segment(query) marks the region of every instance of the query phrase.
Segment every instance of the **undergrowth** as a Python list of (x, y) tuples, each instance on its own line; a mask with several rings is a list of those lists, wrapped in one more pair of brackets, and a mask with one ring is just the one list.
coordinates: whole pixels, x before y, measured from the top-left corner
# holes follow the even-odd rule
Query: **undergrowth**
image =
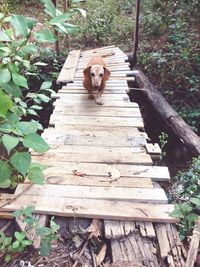
[(185, 239), (188, 234), (191, 234), (191, 230), (194, 228), (194, 224), (200, 214), (200, 157), (193, 159), (193, 160), (188, 170), (180, 172), (177, 175), (174, 179), (173, 190), (172, 189), (174, 200), (177, 204), (175, 205), (175, 209), (172, 215), (180, 219), (179, 228), (180, 236), (182, 240)]

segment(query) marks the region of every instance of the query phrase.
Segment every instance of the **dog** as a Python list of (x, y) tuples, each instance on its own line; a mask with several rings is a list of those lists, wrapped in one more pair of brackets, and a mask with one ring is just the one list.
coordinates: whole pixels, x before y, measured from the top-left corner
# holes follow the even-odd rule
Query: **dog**
[[(96, 102), (99, 105), (103, 105), (102, 96), (103, 93), (105, 89), (106, 83), (110, 76), (110, 72), (106, 65), (106, 64), (102, 56), (97, 56), (99, 57), (92, 57), (87, 66), (84, 70), (83, 72), (84, 76), (83, 84), (84, 88), (88, 91), (89, 97), (87, 98), (91, 99), (96, 99)], [(97, 92), (96, 97), (96, 98), (94, 96), (95, 91)]]

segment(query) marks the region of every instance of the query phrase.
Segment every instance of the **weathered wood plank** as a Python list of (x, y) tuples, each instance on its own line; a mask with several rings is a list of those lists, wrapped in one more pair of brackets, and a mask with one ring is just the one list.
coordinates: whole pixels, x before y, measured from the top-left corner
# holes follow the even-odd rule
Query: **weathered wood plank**
[[(76, 100), (76, 101), (80, 100), (85, 100), (89, 101), (93, 103), (95, 101), (93, 100), (89, 100), (87, 94), (56, 94), (56, 96), (58, 96), (62, 97), (62, 101), (68, 100), (68, 101), (72, 100)], [(128, 96), (129, 95), (119, 94), (103, 94), (102, 97), (103, 101), (107, 100), (116, 101), (129, 102), (130, 100)]]
[[(67, 115), (75, 115), (73, 116), (79, 115), (84, 116), (88, 116), (105, 117), (103, 116), (110, 117), (124, 117), (137, 118), (141, 118), (141, 114), (139, 108), (131, 108), (133, 109), (127, 108), (121, 108), (98, 106), (96, 104), (96, 107), (90, 107), (90, 108), (82, 106), (68, 107), (61, 107), (61, 108), (57, 106), (55, 107), (54, 112), (55, 115), (62, 115), (60, 114)], [(157, 150), (153, 150), (153, 152), (157, 152)]]
[[(5, 212), (9, 212), (20, 209), (26, 202), (26, 205), (34, 205), (35, 209), (35, 213), (42, 214), (56, 215), (61, 216), (68, 217), (73, 217), (98, 218), (102, 219), (138, 221), (163, 222), (169, 222), (173, 223), (177, 222), (177, 219), (170, 217), (169, 214), (174, 210), (174, 206), (169, 204), (158, 204), (142, 203), (138, 203), (123, 201), (111, 201), (88, 199), (82, 198), (78, 199), (66, 197), (66, 194), (63, 198), (53, 197), (51, 194), (43, 196), (36, 196), (25, 194), (27, 195), (21, 195), (19, 198), (3, 208)], [(41, 192), (40, 189), (45, 188), (41, 186), (36, 192)], [(52, 190), (54, 191), (54, 187)]]
[(64, 83), (73, 82), (74, 80), (76, 70), (78, 62), (80, 55), (80, 50), (72, 50), (69, 54), (60, 73), (58, 79), (57, 78), (57, 83)]
[[(66, 158), (68, 162), (85, 162), (108, 163), (119, 163), (147, 165), (153, 164), (151, 158), (148, 154), (140, 152), (134, 153), (135, 148), (124, 148), (118, 147), (113, 149), (112, 147), (108, 148), (101, 148), (102, 153), (98, 152), (97, 154), (95, 147), (91, 148), (89, 152), (89, 146), (85, 146), (80, 149), (80, 146), (74, 147), (73, 145), (74, 149), (65, 152), (54, 150), (55, 149), (50, 150), (44, 154), (39, 154), (32, 152), (33, 157), (35, 161), (41, 161), (44, 163), (48, 163), (49, 161), (60, 162), (66, 162)], [(69, 145), (65, 147), (70, 147)], [(80, 150), (83, 149), (85, 150)]]
[(56, 124), (57, 127), (59, 124), (65, 125), (63, 124), (70, 125), (89, 125), (93, 127), (94, 126), (105, 126), (120, 127), (118, 126), (128, 127), (133, 126), (131, 127), (143, 128), (144, 126), (142, 118), (133, 118), (127, 117), (129, 118), (123, 117), (124, 118), (118, 117), (105, 117), (85, 116), (78, 116), (56, 115), (52, 115), (50, 119), (50, 123), (55, 124)]
[[(95, 101), (96, 100), (92, 101), (88, 99), (81, 100), (80, 98), (76, 100), (72, 100), (62, 99), (62, 96), (61, 99), (57, 99), (54, 103), (54, 106), (57, 106), (61, 108), (67, 106), (67, 107), (72, 106), (83, 106), (92, 107), (96, 107), (97, 105)], [(104, 99), (104, 103), (103, 106), (106, 107), (113, 107), (117, 108), (118, 107), (133, 108), (138, 107), (138, 104), (133, 102), (129, 102), (126, 100), (123, 101), (119, 100), (109, 100)]]
[[(153, 188), (124, 188), (118, 187), (112, 188), (114, 187), (100, 187), (80, 186), (49, 184), (45, 184), (42, 186), (38, 185), (34, 185), (27, 191), (22, 194), (24, 195), (28, 195), (30, 198), (36, 196), (50, 196), (53, 198), (60, 198), (58, 199), (65, 198), (69, 198), (80, 199), (78, 198), (88, 199), (118, 201), (140, 202), (145, 203), (162, 204), (169, 203), (165, 193), (163, 189)], [(18, 186), (18, 190), (22, 191), (30, 185), (24, 184), (19, 184)]]
[[(71, 89), (63, 89), (65, 90), (61, 89), (59, 92), (59, 94), (64, 94), (62, 93), (67, 94), (65, 93), (69, 94), (71, 93), (74, 94), (88, 94), (88, 92), (83, 88), (79, 89), (73, 88)], [(108, 89), (106, 88), (104, 92), (104, 94), (122, 94), (127, 95), (128, 88), (124, 89), (120, 89), (116, 90), (112, 89)], [(96, 91), (92, 92), (95, 94), (98, 92)]]
[[(68, 134), (62, 133), (60, 133), (54, 130), (53, 132), (52, 130), (48, 131), (47, 130), (43, 133), (43, 137), (47, 142), (49, 144), (65, 145), (88, 146), (94, 146), (99, 147), (97, 146), (118, 147), (128, 147), (141, 146), (145, 146), (146, 142), (146, 140), (144, 136), (125, 136), (119, 133), (118, 134), (117, 136), (113, 136), (111, 133), (104, 131), (99, 135), (98, 136), (98, 132), (92, 132), (85, 134), (80, 132), (78, 133), (72, 133), (68, 132)], [(105, 133), (104, 135), (102, 134)]]
[(113, 173), (113, 169), (117, 169), (120, 174), (120, 177), (132, 177), (151, 178), (152, 180), (159, 181), (169, 181), (170, 177), (169, 172), (167, 167), (157, 166), (145, 166), (131, 165), (119, 164), (115, 164), (89, 163), (74, 163), (66, 162), (63, 166), (62, 162), (61, 164), (56, 164), (56, 166), (53, 162), (49, 161), (48, 164), (50, 167), (45, 170), (45, 174), (58, 173), (58, 171), (60, 175), (63, 175), (72, 174), (74, 170), (87, 175), (90, 176), (105, 176), (109, 177), (110, 175), (109, 173)]
[(101, 177), (95, 176), (82, 175), (78, 173), (76, 174), (78, 175), (69, 174), (63, 175), (57, 172), (51, 173), (48, 172), (50, 171), (44, 171), (45, 179), (45, 180), (47, 184), (68, 185), (81, 186), (102, 187), (111, 187), (132, 188), (153, 188), (152, 180), (149, 178), (135, 178), (133, 179), (129, 177), (129, 178), (124, 177), (114, 178), (107, 176), (99, 176)]

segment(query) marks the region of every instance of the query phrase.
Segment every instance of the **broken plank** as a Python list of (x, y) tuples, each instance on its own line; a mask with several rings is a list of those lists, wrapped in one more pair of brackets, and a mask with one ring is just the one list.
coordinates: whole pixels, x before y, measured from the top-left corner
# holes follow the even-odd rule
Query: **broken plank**
[[(88, 199), (82, 198), (78, 199), (72, 198), (58, 198), (58, 196), (55, 198), (50, 195), (36, 196), (22, 195), (10, 204), (1, 209), (0, 210), (9, 211), (9, 212), (13, 211), (18, 210), (26, 203), (26, 205), (34, 205), (35, 209), (35, 213), (42, 214), (68, 217), (72, 217), (97, 218), (102, 219), (121, 220), (140, 221), (161, 222), (165, 222), (176, 223), (178, 218), (174, 218), (169, 215), (174, 209), (174, 206), (169, 204), (158, 204), (142, 203), (138, 203), (123, 201), (111, 201)], [(41, 189), (45, 187), (41, 187)]]
[(75, 115), (88, 116), (93, 116), (100, 117), (98, 116), (104, 117), (102, 116), (113, 117), (127, 117), (134, 118), (136, 117), (141, 118), (141, 114), (139, 108), (131, 108), (133, 109), (127, 108), (120, 108), (99, 106), (93, 107), (88, 108), (87, 106), (63, 107), (57, 107), (59, 106), (55, 107), (54, 112), (55, 115), (62, 115), (60, 114), (67, 115), (72, 115), (77, 116)]
[(128, 235), (132, 232), (135, 231), (135, 222), (129, 221), (120, 221), (108, 220), (104, 220), (104, 229), (105, 237), (108, 239), (112, 239), (117, 238)]
[(50, 123), (55, 124), (56, 124), (57, 127), (59, 124), (65, 125), (63, 124), (70, 125), (89, 125), (93, 127), (94, 126), (108, 126), (117, 127), (121, 126), (128, 127), (133, 126), (131, 127), (143, 128), (144, 126), (142, 118), (133, 118), (127, 117), (129, 118), (123, 117), (124, 118), (118, 117), (107, 117), (83, 116), (78, 116), (56, 115), (52, 115), (50, 119)]
[(73, 82), (78, 62), (80, 55), (80, 50), (71, 50), (65, 62), (57, 80), (57, 83), (64, 83)]
[(73, 163), (67, 162), (66, 161), (64, 165), (62, 164), (56, 163), (56, 166), (51, 162), (49, 161), (47, 166), (51, 166), (45, 170), (45, 173), (50, 173), (48, 174), (59, 172), (60, 175), (72, 174), (74, 170), (77, 170), (78, 172), (86, 174), (90, 176), (109, 176), (109, 173), (112, 173), (113, 169), (117, 169), (120, 173), (120, 177), (132, 177), (151, 178), (152, 180), (159, 181), (169, 181), (170, 177), (169, 172), (167, 167), (157, 166), (141, 166), (135, 165), (115, 164), (91, 163), (78, 163), (80, 162)]

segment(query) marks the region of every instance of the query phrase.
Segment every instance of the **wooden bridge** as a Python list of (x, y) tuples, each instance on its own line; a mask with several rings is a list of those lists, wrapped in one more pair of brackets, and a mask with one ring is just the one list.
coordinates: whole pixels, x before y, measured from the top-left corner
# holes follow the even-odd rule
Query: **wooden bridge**
[[(8, 205), (4, 207), (6, 211), (12, 211), (20, 208), (24, 205), (34, 205), (37, 213), (43, 215), (39, 217), (44, 224), (48, 215), (54, 215), (77, 218), (78, 217), (103, 219), (104, 223), (104, 233), (106, 238), (111, 240), (112, 262), (117, 266), (185, 266), (185, 252), (174, 225), (177, 220), (169, 215), (173, 209), (173, 205), (169, 204), (164, 190), (160, 187), (159, 182), (168, 182), (170, 178), (167, 167), (155, 166), (151, 158), (159, 156), (160, 151), (156, 146), (148, 143), (148, 137), (144, 130), (143, 120), (137, 103), (130, 102), (127, 93), (129, 89), (127, 82), (135, 80), (139, 72), (130, 70), (126, 55), (117, 47), (112, 46), (86, 51), (71, 51), (58, 78), (58, 82), (65, 84), (56, 96), (55, 108), (50, 120), (51, 127), (44, 131), (43, 136), (51, 147), (49, 151), (43, 155), (32, 152), (34, 160), (49, 165), (44, 172), (46, 181), (44, 186), (21, 184), (17, 186), (16, 195), (23, 191), (22, 195)], [(91, 57), (112, 51), (114, 55), (105, 58), (111, 73), (103, 98), (104, 106), (98, 106), (94, 100), (89, 100), (86, 90), (82, 87), (83, 70)]]

